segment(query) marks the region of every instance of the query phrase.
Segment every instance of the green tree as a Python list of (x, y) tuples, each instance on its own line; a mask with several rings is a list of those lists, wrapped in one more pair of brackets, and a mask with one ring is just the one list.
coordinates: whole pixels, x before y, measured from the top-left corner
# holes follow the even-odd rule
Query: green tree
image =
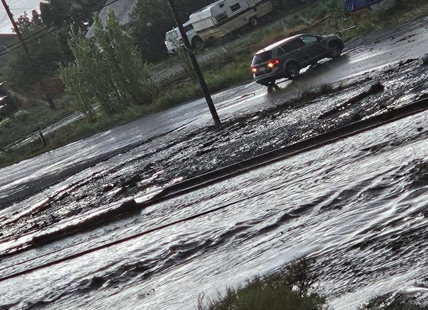
[[(59, 67), (59, 63), (64, 59), (64, 54), (61, 47), (57, 33), (47, 33), (42, 31), (46, 28), (42, 23), (41, 19), (37, 12), (33, 11), (31, 20), (26, 14), (18, 18), (17, 23), (18, 28), (22, 34), (23, 38), (27, 41), (27, 47), (32, 60), (30, 61), (23, 47), (19, 47), (8, 54), (5, 72), (5, 77), (12, 89), (19, 91), (23, 91), (34, 86), (38, 82), (44, 79), (57, 75), (57, 71)], [(20, 42), (15, 42), (19, 46)]]
[(41, 2), (40, 5), (41, 17), (45, 25), (50, 26), (54, 24), (56, 25), (73, 24), (74, 26), (83, 30), (87, 30), (93, 22), (93, 14), (100, 11), (107, 1), (103, 0), (48, 0), (48, 2)]
[(134, 44), (132, 38), (122, 28), (114, 13), (110, 11), (107, 18), (106, 26), (104, 28), (98, 16), (95, 17), (95, 36), (91, 39), (86, 39), (82, 30), (71, 30), (69, 45), (75, 58), (74, 62), (61, 68), (60, 73), (61, 79), (65, 85), (67, 93), (74, 97), (77, 108), (86, 114), (91, 121), (95, 121), (95, 106), (100, 107), (105, 113), (121, 113), (134, 105), (143, 105), (151, 103), (157, 92), (156, 84), (148, 76), (146, 63), (141, 59), (140, 54)]
[(41, 20), (45, 26), (49, 27), (49, 31), (53, 31), (57, 34), (61, 49), (64, 53), (64, 61), (69, 62), (75, 60), (68, 46), (69, 32), (69, 25), (71, 25), (86, 32), (93, 22), (93, 14), (100, 11), (105, 4), (105, 0), (48, 0), (48, 2), (40, 2), (40, 14)]

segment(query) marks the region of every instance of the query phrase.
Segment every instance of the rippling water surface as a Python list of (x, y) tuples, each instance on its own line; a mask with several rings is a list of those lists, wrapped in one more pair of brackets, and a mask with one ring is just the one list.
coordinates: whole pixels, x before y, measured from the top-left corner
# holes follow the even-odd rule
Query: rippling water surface
[[(146, 208), (102, 226), (81, 228), (103, 212), (111, 212), (132, 198), (143, 201), (159, 189), (145, 186), (169, 169), (191, 162), (195, 166), (217, 167), (220, 163), (198, 162), (199, 154), (212, 151), (211, 146), (217, 142), (245, 149), (264, 148), (266, 144), (278, 146), (315, 135), (318, 127), (321, 111), (331, 111), (343, 99), (340, 94), (329, 99), (322, 98), (300, 108), (284, 107), (259, 125), (237, 121), (209, 141), (200, 139), (185, 126), (191, 121), (202, 136), (210, 119), (195, 108), (200, 102), (179, 106), (174, 118), (165, 113), (99, 134), (2, 170), (0, 177), (0, 256), (0, 309), (193, 309), (200, 295), (211, 296), (256, 274), (265, 274), (303, 255), (315, 256), (321, 274), (319, 289), (328, 296), (335, 309), (353, 309), (370, 298), (388, 292), (418, 293), (423, 301), (428, 301), (427, 254), (428, 148), (427, 111), (272, 164)], [(398, 90), (393, 98), (370, 96), (353, 110), (349, 108), (332, 121), (349, 123), (349, 113), (372, 110), (375, 116), (390, 104), (399, 107), (426, 90), (426, 72), (412, 61), (399, 72), (403, 78), (384, 83), (384, 94)], [(71, 236), (36, 246), (34, 242), (76, 227), (80, 228)], [(230, 100), (219, 104), (233, 116), (235, 110), (229, 104), (237, 100), (230, 90)], [(211, 160), (218, 161), (244, 153), (232, 150)], [(239, 104), (258, 112), (266, 102), (254, 107), (243, 99)], [(259, 90), (249, 93), (256, 99), (267, 96)], [(407, 94), (409, 83), (421, 88)], [(19, 251), (28, 246), (25, 252), (7, 256), (8, 251)], [(119, 196), (127, 181), (134, 184)], [(196, 140), (187, 145), (179, 136)], [(135, 175), (149, 178), (131, 182)], [(158, 161), (165, 167), (158, 170)]]
[[(203, 293), (208, 296), (224, 289), (226, 285), (236, 285), (253, 275), (269, 272), (302, 255), (317, 256), (317, 266), (323, 270), (320, 287), (328, 296), (335, 309), (352, 309), (372, 297), (386, 292), (417, 289), (423, 293), (427, 276), (427, 248), (428, 154), (427, 125), (428, 113), (422, 113), (318, 149), (287, 159), (162, 203), (148, 207), (138, 215), (28, 251), (25, 256), (7, 257), (1, 261), (0, 277), (55, 261), (51, 266), (0, 282), (0, 306), (15, 309), (27, 309), (33, 306), (49, 309), (194, 309), (198, 296)], [(126, 238), (127, 241), (63, 261), (56, 260), (110, 242)]]

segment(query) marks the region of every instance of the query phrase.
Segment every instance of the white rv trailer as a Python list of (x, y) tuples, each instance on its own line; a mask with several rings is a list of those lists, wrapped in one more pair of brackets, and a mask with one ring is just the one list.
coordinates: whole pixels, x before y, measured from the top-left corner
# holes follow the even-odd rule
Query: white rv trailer
[[(176, 49), (184, 44), (183, 43), (183, 42), (181, 34), (177, 26), (171, 30), (165, 33), (165, 45), (169, 54), (174, 54)], [(191, 43), (192, 47), (194, 47), (199, 43), (202, 41), (194, 29), (193, 26), (190, 21), (185, 22), (183, 26), (189, 41)]]
[(205, 41), (214, 38), (218, 38), (239, 29), (248, 24), (255, 26), (258, 22), (258, 19), (269, 13), (273, 10), (271, 0), (219, 0), (193, 13), (189, 16), (189, 20), (201, 39)]

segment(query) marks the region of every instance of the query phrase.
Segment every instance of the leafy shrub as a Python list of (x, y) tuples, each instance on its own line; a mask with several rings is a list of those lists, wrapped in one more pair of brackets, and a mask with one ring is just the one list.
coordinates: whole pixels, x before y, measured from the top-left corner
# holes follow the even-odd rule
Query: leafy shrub
[(11, 124), (11, 120), (10, 118), (6, 118), (0, 121), (0, 129), (1, 127), (5, 128), (9, 125)]
[(269, 275), (263, 277), (257, 276), (247, 281), (245, 285), (237, 288), (227, 288), (226, 293), (224, 294), (219, 293), (217, 298), (207, 300), (207, 306), (204, 306), (204, 297), (199, 297), (197, 310), (227, 310), (231, 309), (240, 310), (245, 310), (249, 309), (254, 310), (280, 310), (284, 309), (307, 310), (322, 310), (326, 303), (325, 298), (318, 294), (309, 292), (310, 288), (316, 280), (317, 276), (313, 269), (313, 261), (308, 259), (302, 258), (282, 269)]
[(22, 122), (22, 121), (26, 121), (28, 118), (30, 114), (28, 111), (24, 110), (20, 109), (22, 110), (17, 111), (14, 115), (14, 118)]

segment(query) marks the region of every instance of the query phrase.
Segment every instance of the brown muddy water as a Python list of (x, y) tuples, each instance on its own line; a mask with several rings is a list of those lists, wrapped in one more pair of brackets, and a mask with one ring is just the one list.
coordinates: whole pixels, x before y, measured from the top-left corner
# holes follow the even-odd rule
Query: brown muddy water
[[(316, 258), (321, 277), (317, 289), (326, 294), (333, 309), (353, 309), (373, 297), (389, 292), (417, 296), (420, 301), (427, 302), (427, 262), (428, 140), (428, 112), (423, 112), (211, 185), (143, 208), (129, 202), (146, 200), (170, 184), (279, 148), (353, 122), (404, 106), (413, 100), (427, 96), (427, 69), (418, 65), (415, 58), (399, 64), (357, 77), (323, 90), (324, 96), (313, 96), (308, 92), (301, 93), (302, 100), (283, 101), (279, 92), (272, 99), (276, 104), (262, 111), (226, 119), (223, 128), (202, 127), (197, 130), (176, 130), (63, 174), (57, 180), (31, 180), (23, 186), (24, 196), (11, 184), (3, 187), (0, 215), (0, 309), (194, 309), (200, 294), (213, 295), (231, 285), (238, 285), (253, 275), (267, 273), (298, 257), (308, 255)], [(0, 170), (5, 174), (17, 168), (11, 167)], [(76, 148), (70, 156), (80, 156)]]

